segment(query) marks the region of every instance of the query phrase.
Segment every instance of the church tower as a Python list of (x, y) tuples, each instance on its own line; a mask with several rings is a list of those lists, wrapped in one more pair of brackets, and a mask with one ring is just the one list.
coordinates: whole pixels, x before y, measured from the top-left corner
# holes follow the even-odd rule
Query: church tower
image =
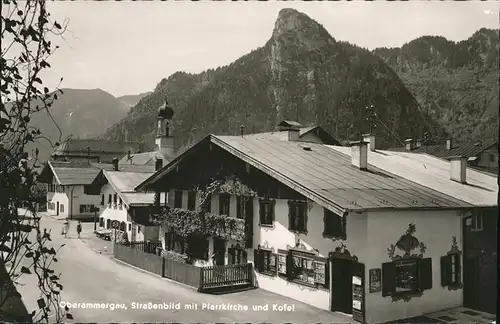
[(174, 155), (174, 139), (172, 135), (172, 118), (174, 114), (173, 108), (169, 107), (167, 99), (165, 99), (165, 103), (158, 109), (158, 119), (157, 130), (156, 143), (158, 152), (166, 159), (169, 160), (173, 159)]

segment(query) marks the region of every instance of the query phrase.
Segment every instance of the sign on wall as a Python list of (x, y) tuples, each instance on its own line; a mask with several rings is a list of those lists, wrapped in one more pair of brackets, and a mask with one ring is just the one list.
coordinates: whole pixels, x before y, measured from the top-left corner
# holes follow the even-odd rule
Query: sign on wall
[(375, 269), (370, 269), (369, 272), (369, 292), (372, 293), (380, 292), (381, 290), (381, 270), (382, 269), (379, 268)]

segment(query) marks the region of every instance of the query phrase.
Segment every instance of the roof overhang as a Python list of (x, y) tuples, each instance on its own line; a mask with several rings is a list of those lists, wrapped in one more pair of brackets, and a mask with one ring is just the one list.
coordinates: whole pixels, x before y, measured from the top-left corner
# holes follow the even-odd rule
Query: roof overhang
[(289, 178), (283, 175), (278, 171), (272, 169), (255, 159), (250, 157), (247, 155), (221, 140), (217, 136), (209, 135), (203, 139), (182, 154), (178, 156), (172, 161), (134, 189), (138, 191), (144, 191), (152, 188), (156, 182), (160, 180), (164, 176), (176, 168), (182, 161), (186, 157), (194, 153), (202, 146), (210, 143), (216, 145), (226, 151), (235, 156), (264, 173), (282, 183), (311, 200), (317, 203), (323, 207), (340, 215), (346, 214), (349, 210), (344, 207), (339, 205), (316, 192), (301, 185)]

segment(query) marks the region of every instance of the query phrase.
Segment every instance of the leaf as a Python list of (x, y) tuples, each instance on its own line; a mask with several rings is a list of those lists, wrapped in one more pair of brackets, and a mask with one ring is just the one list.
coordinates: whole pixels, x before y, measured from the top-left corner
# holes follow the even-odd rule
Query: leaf
[(67, 313), (66, 316), (67, 319), (74, 319), (73, 316), (69, 313)]
[(45, 308), (46, 306), (45, 300), (42, 298), (41, 298), (37, 300), (38, 307), (41, 309)]
[(40, 67), (43, 68), (50, 68), (50, 64), (44, 60), (43, 59), (40, 63)]
[(22, 265), (20, 272), (26, 274), (31, 274), (31, 272), (27, 267), (23, 266)]
[(0, 246), (0, 252), (5, 252), (10, 253), (11, 251), (10, 247), (7, 246), (3, 244), (1, 245)]
[(44, 92), (45, 94), (49, 93), (49, 89), (46, 87), (44, 87)]
[(62, 29), (62, 27), (58, 22), (54, 22), (54, 26), (58, 29)]
[(42, 84), (42, 80), (38, 77), (36, 77), (36, 79), (35, 77), (33, 81), (38, 83)]
[(25, 255), (26, 258), (30, 258), (33, 257), (34, 253), (30, 251), (31, 252), (27, 252)]

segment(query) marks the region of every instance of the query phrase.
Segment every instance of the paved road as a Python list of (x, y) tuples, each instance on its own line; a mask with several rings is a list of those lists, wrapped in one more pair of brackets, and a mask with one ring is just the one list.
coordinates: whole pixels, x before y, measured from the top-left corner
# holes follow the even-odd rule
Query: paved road
[[(271, 322), (275, 323), (292, 322), (329, 322), (342, 323), (351, 322), (350, 318), (317, 309), (298, 302), (260, 289), (232, 294), (215, 296), (197, 293), (193, 290), (115, 261), (109, 256), (98, 254), (76, 238), (64, 239), (60, 234), (62, 221), (43, 216), (43, 226), (52, 229), (54, 248), (63, 243), (67, 244), (58, 254), (59, 261), (54, 268), (63, 274), (61, 282), (64, 288), (61, 300), (71, 303), (98, 303), (119, 304), (124, 309), (88, 309), (78, 308), (72, 310), (75, 322), (217, 322)], [(28, 276), (22, 281), (29, 284), (19, 289), (29, 310), (36, 308), (37, 295), (32, 288), (35, 283), (33, 276)], [(203, 304), (220, 305), (245, 305), (250, 310), (203, 310)], [(175, 305), (181, 309), (138, 309), (137, 307), (148, 303), (155, 305)], [(271, 309), (273, 304), (286, 304), (294, 307), (294, 311), (278, 312)], [(264, 305), (269, 304), (270, 309), (266, 311), (253, 311), (251, 305)], [(186, 305), (197, 305), (197, 309), (185, 309)]]

